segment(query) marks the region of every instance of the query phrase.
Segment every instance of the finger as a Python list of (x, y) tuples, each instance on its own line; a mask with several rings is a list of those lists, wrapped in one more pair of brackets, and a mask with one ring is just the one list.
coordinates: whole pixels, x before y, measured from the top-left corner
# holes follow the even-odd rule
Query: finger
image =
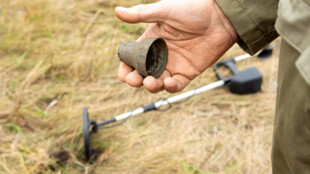
[(172, 77), (168, 77), (164, 79), (164, 87), (167, 92), (174, 93), (182, 91), (189, 83), (190, 81), (189, 79), (181, 75), (173, 75)]
[(158, 34), (159, 32), (158, 33), (158, 28), (157, 24), (150, 24), (143, 34), (137, 39), (137, 42), (144, 40), (151, 37), (162, 37)]
[(135, 87), (141, 87), (143, 83), (143, 77), (139, 74), (137, 70), (133, 70), (135, 71), (129, 73), (126, 77), (125, 79), (126, 83), (128, 83), (130, 86)]
[(124, 82), (127, 80), (125, 79), (128, 74), (133, 71), (133, 68), (129, 66), (122, 62), (121, 61), (118, 71), (118, 76), (119, 80), (123, 81)]
[(143, 82), (143, 84), (148, 91), (152, 93), (156, 93), (162, 91), (163, 89), (163, 84), (162, 79), (155, 79), (154, 77), (150, 76), (149, 76), (145, 78)]
[(152, 93), (156, 93), (162, 91), (164, 86), (163, 85), (163, 80), (168, 77), (171, 77), (170, 73), (166, 70), (165, 70), (159, 79), (155, 79), (155, 78), (150, 76), (144, 79), (143, 84), (147, 90), (151, 92)]
[(171, 77), (171, 73), (167, 70), (163, 70), (165, 71), (163, 72), (159, 79), (161, 79), (163, 81), (165, 78), (170, 77)]
[(164, 80), (164, 87), (167, 92), (171, 93), (175, 93), (177, 90), (178, 86), (177, 81), (170, 77), (166, 78)]
[(129, 8), (120, 7), (116, 7), (115, 9), (115, 13), (118, 18), (125, 22), (130, 23), (137, 23), (141, 22), (150, 23), (154, 23), (160, 21), (161, 21), (162, 17), (164, 14), (164, 13), (161, 7), (162, 2), (160, 0), (159, 2), (151, 4), (139, 5)]

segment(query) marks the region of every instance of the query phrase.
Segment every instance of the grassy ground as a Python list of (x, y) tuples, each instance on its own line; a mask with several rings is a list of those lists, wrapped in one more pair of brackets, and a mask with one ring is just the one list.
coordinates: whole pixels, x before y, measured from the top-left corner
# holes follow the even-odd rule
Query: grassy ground
[[(114, 7), (118, 5), (130, 6), (151, 1), (99, 0), (69, 0), (65, 1), (45, 0), (0, 0), (0, 7), (0, 173), (71, 173), (146, 174), (182, 173), (186, 174), (249, 173), (253, 174), (270, 173), (270, 156), (276, 89), (276, 78), (278, 59), (278, 49), (274, 54), (272, 59), (261, 61), (252, 59), (238, 64), (240, 69), (255, 65), (264, 75), (263, 91), (257, 94), (242, 96), (230, 94), (226, 89), (218, 89), (194, 97), (181, 104), (173, 105), (170, 110), (153, 112), (129, 119), (121, 126), (110, 129), (103, 129), (93, 136), (93, 146), (98, 150), (97, 159), (87, 164), (84, 160), (81, 128), (83, 108), (88, 107), (91, 119), (104, 120), (160, 98), (172, 96), (164, 92), (154, 95), (150, 94), (144, 89), (131, 88), (117, 79), (116, 73), (119, 62), (116, 52), (120, 42), (133, 41), (145, 30), (146, 24), (129, 25), (117, 20), (113, 13)], [(194, 81), (185, 90), (193, 89), (216, 80), (211, 68)], [(236, 46), (223, 57), (235, 56), (244, 53)]]

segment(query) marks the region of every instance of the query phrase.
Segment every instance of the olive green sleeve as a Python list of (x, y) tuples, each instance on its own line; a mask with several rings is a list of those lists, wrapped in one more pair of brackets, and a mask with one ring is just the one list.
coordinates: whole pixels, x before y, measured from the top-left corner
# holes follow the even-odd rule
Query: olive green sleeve
[(216, 2), (223, 11), (227, 18), (229, 19), (236, 30), (240, 38), (238, 44), (248, 53), (252, 55), (254, 54), (270, 42), (275, 39), (278, 35), (274, 27), (277, 16), (278, 2), (280, 0), (215, 0)]

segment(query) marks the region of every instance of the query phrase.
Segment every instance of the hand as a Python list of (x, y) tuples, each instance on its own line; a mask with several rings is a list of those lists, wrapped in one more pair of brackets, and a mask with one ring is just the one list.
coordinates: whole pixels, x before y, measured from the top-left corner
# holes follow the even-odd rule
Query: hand
[(167, 43), (169, 52), (168, 63), (166, 69), (160, 78), (156, 79), (150, 75), (144, 79), (138, 72), (122, 62), (121, 63), (118, 72), (118, 76), (121, 81), (125, 82), (134, 87), (140, 87), (144, 85), (146, 89), (153, 93), (165, 90), (172, 93), (181, 91), (197, 76), (203, 72), (220, 58), (237, 40), (238, 36), (234, 28), (214, 1), (215, 0), (163, 0), (153, 4), (140, 5), (130, 8), (116, 7), (115, 13), (119, 19), (129, 23), (138, 23), (140, 22), (151, 23), (142, 36), (137, 40), (140, 41), (150, 37), (163, 37)]

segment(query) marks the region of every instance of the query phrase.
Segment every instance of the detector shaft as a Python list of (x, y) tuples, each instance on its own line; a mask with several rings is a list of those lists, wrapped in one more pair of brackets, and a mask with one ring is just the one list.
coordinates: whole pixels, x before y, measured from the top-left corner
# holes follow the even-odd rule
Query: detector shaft
[(225, 81), (224, 80), (220, 80), (220, 81), (215, 82), (201, 87), (184, 93), (165, 99), (160, 100), (156, 102), (143, 107), (140, 107), (129, 112), (119, 115), (114, 118), (97, 124), (97, 126), (101, 126), (114, 122), (118, 121), (134, 116), (150, 111), (159, 109), (160, 107), (175, 103), (177, 102), (193, 96), (197, 94), (211, 90), (217, 88), (221, 87), (225, 85)]

